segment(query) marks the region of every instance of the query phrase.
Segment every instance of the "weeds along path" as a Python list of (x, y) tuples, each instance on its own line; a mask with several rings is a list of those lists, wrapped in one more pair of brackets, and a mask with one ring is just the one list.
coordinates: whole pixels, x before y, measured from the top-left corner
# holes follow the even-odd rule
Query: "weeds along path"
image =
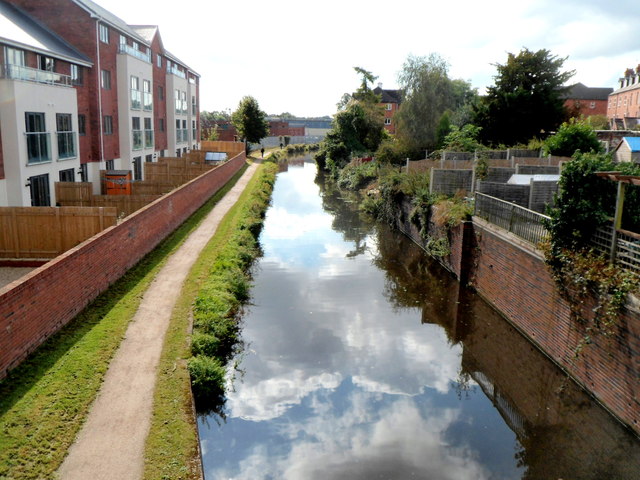
[(200, 252), (214, 234), (222, 218), (235, 203), (258, 167), (254, 163), (245, 172), (238, 182), (220, 201), (201, 224), (172, 256), (158, 274), (144, 295), (138, 310), (127, 331), (124, 339), (110, 364), (100, 391), (91, 409), (86, 422), (58, 472), (61, 480), (102, 480), (139, 480), (143, 476), (145, 440), (149, 431), (157, 369), (165, 335), (174, 305), (180, 293), (183, 282)]

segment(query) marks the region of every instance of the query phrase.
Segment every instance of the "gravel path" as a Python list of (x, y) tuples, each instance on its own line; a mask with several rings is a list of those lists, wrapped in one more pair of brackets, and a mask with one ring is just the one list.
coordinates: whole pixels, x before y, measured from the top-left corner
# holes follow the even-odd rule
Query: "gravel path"
[(235, 203), (258, 166), (252, 164), (231, 191), (227, 193), (197, 229), (171, 257), (145, 293), (138, 311), (127, 330), (125, 338), (116, 353), (105, 376), (104, 382), (85, 423), (58, 472), (59, 477), (63, 480), (138, 480), (142, 478), (144, 464), (143, 460), (145, 443), (149, 430), (157, 368), (163, 344), (164, 337), (174, 305), (180, 293), (183, 282), (202, 249), (214, 234), (221, 219)]

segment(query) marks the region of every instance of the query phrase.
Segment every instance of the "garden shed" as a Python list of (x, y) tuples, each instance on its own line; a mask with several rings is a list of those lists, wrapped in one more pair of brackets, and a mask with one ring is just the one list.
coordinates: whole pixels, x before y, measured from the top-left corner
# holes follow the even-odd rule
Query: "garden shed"
[(640, 137), (624, 137), (614, 152), (614, 158), (616, 162), (629, 162), (640, 163)]

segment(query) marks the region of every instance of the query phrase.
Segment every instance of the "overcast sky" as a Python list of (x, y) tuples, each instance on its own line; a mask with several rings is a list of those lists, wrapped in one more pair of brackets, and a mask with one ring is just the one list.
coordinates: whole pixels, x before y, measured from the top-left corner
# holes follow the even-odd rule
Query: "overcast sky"
[(520, 0), (516, 2), (501, 0), (465, 0), (432, 2), (428, 0), (328, 0), (313, 2), (294, 0), (241, 0), (223, 1), (181, 0), (172, 4), (153, 0), (94, 0), (130, 24), (158, 24), (166, 48), (201, 75), (201, 110), (234, 110), (243, 95), (253, 95), (268, 114), (276, 114), (287, 111), (300, 116), (332, 115), (342, 93), (356, 89), (359, 81), (353, 66), (361, 66), (377, 75), (384, 88), (397, 88), (397, 75), (408, 55), (424, 56), (436, 51), (450, 63), (450, 77), (468, 80), (483, 93), (485, 87), (493, 84), (496, 63), (505, 63), (508, 52), (518, 53), (523, 46), (535, 50), (546, 48), (556, 55), (567, 58), (565, 68), (577, 70), (573, 81), (592, 87), (613, 87), (626, 68), (640, 64), (640, 36), (636, 31), (640, 21), (640, 3), (636, 0)]

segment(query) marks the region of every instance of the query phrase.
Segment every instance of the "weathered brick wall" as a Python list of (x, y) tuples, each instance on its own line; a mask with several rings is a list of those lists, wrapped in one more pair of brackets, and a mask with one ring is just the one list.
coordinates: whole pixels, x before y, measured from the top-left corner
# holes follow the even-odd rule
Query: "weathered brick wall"
[[(640, 313), (631, 308), (623, 310), (612, 336), (593, 335), (593, 343), (585, 346), (577, 358), (573, 352), (587, 333), (586, 326), (572, 317), (568, 303), (560, 297), (553, 278), (539, 254), (509, 241), (506, 236), (498, 234), (491, 226), (484, 225), (474, 220), (472, 241), (463, 261), (470, 267), (469, 279), (476, 291), (499, 311), (553, 360), (568, 372), (625, 423), (640, 433)], [(584, 306), (587, 312), (591, 306)]]
[(50, 336), (71, 320), (94, 299), (141, 259), (182, 223), (216, 192), (244, 165), (246, 158), (244, 153), (240, 153), (227, 163), (202, 175), (130, 216), (119, 225), (111, 227), (24, 277), (19, 284), (11, 289), (7, 287), (0, 289), (0, 378), (4, 377), (9, 369), (13, 368)]

